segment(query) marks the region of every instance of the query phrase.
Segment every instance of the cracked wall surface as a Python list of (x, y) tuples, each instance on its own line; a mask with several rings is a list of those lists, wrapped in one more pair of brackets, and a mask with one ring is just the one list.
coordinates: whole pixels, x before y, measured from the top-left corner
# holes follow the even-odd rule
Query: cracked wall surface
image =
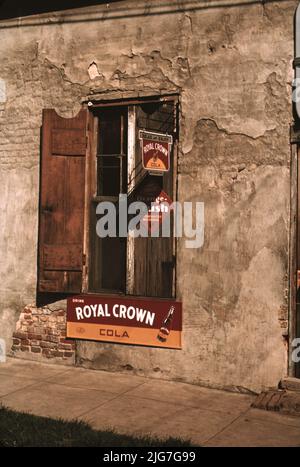
[(138, 2), (129, 1), (34, 17), (0, 22), (0, 80), (5, 83), (5, 98), (0, 101), (0, 204), (1, 208), (0, 267), (0, 337), (5, 338), (10, 348), (17, 320), (25, 306), (35, 301), (36, 280), (40, 139), (42, 108), (53, 108), (64, 117), (75, 116), (84, 100), (176, 93), (180, 93), (179, 201), (205, 201), (205, 243), (200, 250), (187, 250), (179, 240), (177, 264), (178, 298), (183, 300), (184, 319), (183, 351), (80, 342), (77, 347), (77, 362), (84, 366), (120, 371), (129, 371), (154, 377), (168, 378), (213, 386), (256, 390), (275, 385), (286, 372), (287, 293), (290, 173), (289, 127), (291, 120), (291, 91), (293, 48), (293, 17), (298, 1), (271, 2), (263, 5), (239, 1), (237, 6), (217, 7), (218, 2), (202, 2), (201, 8), (188, 8), (196, 2), (177, 2), (170, 14), (165, 1)]

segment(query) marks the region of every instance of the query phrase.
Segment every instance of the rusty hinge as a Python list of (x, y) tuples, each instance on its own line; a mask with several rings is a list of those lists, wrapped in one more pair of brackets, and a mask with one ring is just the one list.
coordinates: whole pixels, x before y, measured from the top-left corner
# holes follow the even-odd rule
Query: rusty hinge
[(297, 289), (300, 288), (300, 270), (297, 270)]
[(86, 264), (86, 254), (83, 253), (82, 259), (82, 263), (84, 267)]
[(291, 125), (290, 128), (290, 143), (293, 144), (298, 144), (300, 141), (300, 129), (294, 125)]

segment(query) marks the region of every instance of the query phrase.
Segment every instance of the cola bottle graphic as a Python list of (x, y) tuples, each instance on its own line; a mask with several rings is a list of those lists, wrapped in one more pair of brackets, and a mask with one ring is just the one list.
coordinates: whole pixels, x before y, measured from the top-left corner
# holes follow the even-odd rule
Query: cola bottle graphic
[(171, 306), (165, 319), (164, 319), (162, 324), (159, 330), (157, 337), (158, 340), (162, 342), (166, 342), (170, 333), (172, 321), (174, 316), (175, 308), (174, 306)]

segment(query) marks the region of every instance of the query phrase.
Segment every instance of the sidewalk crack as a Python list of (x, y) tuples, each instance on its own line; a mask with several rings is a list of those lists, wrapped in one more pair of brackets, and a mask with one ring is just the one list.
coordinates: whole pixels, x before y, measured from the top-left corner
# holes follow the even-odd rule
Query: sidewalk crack
[(202, 444), (203, 447), (209, 442), (218, 436), (222, 433), (232, 425), (240, 418), (244, 416), (250, 411), (251, 407), (249, 407), (246, 411), (242, 412), (229, 423), (216, 433), (212, 436), (205, 440)]
[(115, 395), (115, 396), (110, 399), (106, 400), (106, 401), (101, 403), (95, 407), (83, 413), (78, 415), (76, 418), (77, 419), (84, 416), (93, 411), (118, 398), (139, 387), (147, 383), (145, 381), (137, 386), (133, 387), (135, 388), (130, 388), (125, 391)]

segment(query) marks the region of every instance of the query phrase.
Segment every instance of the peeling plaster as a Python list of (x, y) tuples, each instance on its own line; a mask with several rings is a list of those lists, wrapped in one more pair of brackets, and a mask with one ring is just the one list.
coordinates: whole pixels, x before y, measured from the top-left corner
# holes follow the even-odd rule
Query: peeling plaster
[(99, 71), (97, 63), (93, 62), (89, 65), (88, 69), (88, 73), (91, 80), (93, 80), (100, 77), (104, 77), (103, 76)]

